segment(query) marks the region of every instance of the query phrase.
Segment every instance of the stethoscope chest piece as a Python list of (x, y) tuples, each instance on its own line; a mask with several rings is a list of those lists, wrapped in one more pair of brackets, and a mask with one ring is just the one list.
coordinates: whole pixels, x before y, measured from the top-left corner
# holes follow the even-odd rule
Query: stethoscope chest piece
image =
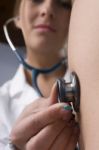
[(80, 87), (78, 78), (75, 72), (72, 72), (70, 75), (70, 81), (68, 82), (61, 78), (57, 80), (58, 95), (58, 101), (61, 102), (72, 102), (74, 109), (76, 112), (79, 112), (80, 100)]

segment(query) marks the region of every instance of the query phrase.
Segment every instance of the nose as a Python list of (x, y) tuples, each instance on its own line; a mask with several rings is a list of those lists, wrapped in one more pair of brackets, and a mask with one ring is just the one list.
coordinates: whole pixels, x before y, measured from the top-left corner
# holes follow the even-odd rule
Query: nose
[(45, 3), (42, 5), (40, 13), (42, 17), (46, 17), (53, 18), (55, 17), (55, 10), (53, 0), (45, 0)]

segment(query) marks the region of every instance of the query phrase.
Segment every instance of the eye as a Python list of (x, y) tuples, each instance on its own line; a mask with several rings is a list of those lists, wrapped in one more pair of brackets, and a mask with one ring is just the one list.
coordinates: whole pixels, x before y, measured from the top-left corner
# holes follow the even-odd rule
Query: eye
[(57, 0), (58, 5), (59, 5), (64, 8), (67, 9), (71, 9), (72, 6), (71, 1), (72, 0)]
[(32, 2), (33, 3), (38, 4), (43, 2), (45, 0), (31, 0)]

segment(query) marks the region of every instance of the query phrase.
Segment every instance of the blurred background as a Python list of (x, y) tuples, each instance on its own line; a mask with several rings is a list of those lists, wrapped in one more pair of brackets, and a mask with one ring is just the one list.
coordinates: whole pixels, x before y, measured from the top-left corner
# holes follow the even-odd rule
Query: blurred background
[(0, 43), (1, 41), (5, 41), (5, 40), (2, 28), (3, 25), (7, 19), (13, 16), (13, 12), (14, 8), (15, 0), (0, 0)]
[[(3, 24), (4, 26), (5, 21), (12, 17), (13, 17), (14, 6), (15, 4), (15, 0), (0, 0), (0, 86), (5, 82), (13, 77), (13, 75), (14, 75), (19, 64), (19, 63), (15, 56), (11, 50), (8, 44), (7, 43), (6, 39), (4, 35), (3, 28)], [(11, 25), (11, 27), (9, 27), (9, 33), (11, 33), (11, 39), (13, 39), (13, 40), (15, 44), (15, 45), (19, 46), (20, 50), (21, 50), (20, 46), (24, 45), (22, 43), (22, 37), (18, 34), (20, 34), (20, 30), (18, 33), (17, 31), (14, 27), (14, 26)]]
[(13, 75), (14, 75), (19, 64), (19, 63), (16, 58), (12, 51), (10, 49), (8, 45), (4, 43), (5, 44), (1, 43), (0, 44), (0, 86), (5, 82), (13, 77)]

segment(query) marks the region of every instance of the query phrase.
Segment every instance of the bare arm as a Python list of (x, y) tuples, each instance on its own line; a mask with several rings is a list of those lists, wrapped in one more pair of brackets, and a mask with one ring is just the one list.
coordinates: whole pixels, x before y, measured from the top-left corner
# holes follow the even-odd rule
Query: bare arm
[(84, 144), (84, 150), (98, 150), (99, 148), (99, 130), (98, 132), (99, 126), (99, 0), (75, 0), (72, 12), (70, 25), (69, 40), (68, 49), (69, 67), (71, 71), (75, 71), (78, 74), (81, 86), (81, 104), (80, 108), (81, 114), (81, 121), (80, 119), (81, 124), (81, 128), (82, 136)]

